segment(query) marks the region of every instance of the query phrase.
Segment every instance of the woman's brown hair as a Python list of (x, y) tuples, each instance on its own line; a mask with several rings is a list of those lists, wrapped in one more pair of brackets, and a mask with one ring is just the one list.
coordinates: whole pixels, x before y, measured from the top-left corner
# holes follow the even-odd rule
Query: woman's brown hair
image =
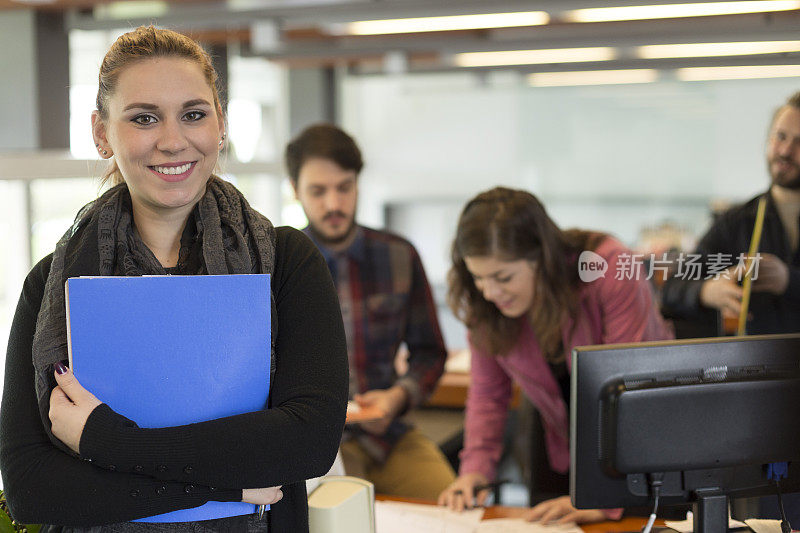
[[(200, 67), (209, 86), (212, 90), (215, 109), (219, 115), (222, 109), (217, 83), (218, 76), (208, 53), (194, 40), (184, 35), (171, 30), (158, 28), (152, 26), (141, 26), (130, 32), (123, 34), (114, 42), (104, 58), (100, 68), (98, 92), (95, 105), (102, 121), (108, 120), (108, 101), (116, 90), (120, 74), (126, 67), (143, 60), (164, 57), (185, 58), (195, 63)], [(112, 161), (104, 173), (102, 182), (111, 181), (111, 185), (117, 185), (123, 181), (116, 162)], [(224, 118), (221, 114), (220, 121)]]
[[(560, 361), (564, 356), (561, 346), (561, 329), (565, 318), (576, 316), (578, 305), (577, 297), (578, 283), (577, 257), (581, 250), (595, 248), (604, 235), (577, 230), (562, 231), (547, 214), (544, 207), (535, 196), (525, 191), (498, 187), (480, 194), (466, 204), (460, 216), (451, 254), (452, 266), (448, 275), (448, 303), (455, 314), (471, 330), (473, 343), (491, 355), (505, 355), (517, 341), (523, 320), (527, 317), (530, 321), (544, 356), (551, 361)], [(527, 260), (535, 263), (534, 277), (535, 301), (530, 313), (519, 319), (505, 317), (494, 304), (486, 300), (476, 286), (464, 261), (464, 257), (493, 256), (504, 261)]]

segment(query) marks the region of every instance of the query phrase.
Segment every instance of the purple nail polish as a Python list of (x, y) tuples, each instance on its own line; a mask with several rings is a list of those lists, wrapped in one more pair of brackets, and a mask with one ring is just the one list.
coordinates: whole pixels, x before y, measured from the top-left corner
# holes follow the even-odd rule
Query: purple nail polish
[(54, 367), (57, 374), (62, 375), (67, 372), (67, 368), (63, 363), (59, 361), (59, 362), (55, 363)]

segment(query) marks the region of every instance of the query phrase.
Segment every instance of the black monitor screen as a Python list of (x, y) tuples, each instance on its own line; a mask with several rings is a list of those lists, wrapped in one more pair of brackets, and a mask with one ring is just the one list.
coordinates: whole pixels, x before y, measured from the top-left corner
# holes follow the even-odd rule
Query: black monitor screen
[(577, 508), (609, 508), (652, 505), (650, 484), (654, 476), (661, 481), (660, 498), (663, 503), (702, 502), (720, 498), (775, 494), (775, 486), (767, 476), (768, 463), (789, 462), (789, 476), (780, 483), (784, 491), (800, 491), (800, 335), (736, 337), (583, 347), (573, 350), (571, 398), (571, 455), (570, 490), (573, 503)]

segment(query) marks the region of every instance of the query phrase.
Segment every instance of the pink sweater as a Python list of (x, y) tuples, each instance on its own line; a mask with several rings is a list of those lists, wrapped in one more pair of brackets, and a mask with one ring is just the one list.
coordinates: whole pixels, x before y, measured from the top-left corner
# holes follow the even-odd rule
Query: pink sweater
[[(569, 469), (568, 411), (555, 378), (542, 354), (529, 322), (525, 321), (518, 342), (506, 356), (494, 357), (481, 352), (470, 340), (471, 356), (471, 382), (466, 403), (464, 448), (461, 454), (460, 474), (479, 472), (491, 480), (495, 477), (497, 464), (502, 454), (502, 438), (512, 391), (512, 381), (516, 382), (540, 413), (545, 430), (545, 438), (549, 461), (553, 470), (564, 473)], [(613, 238), (605, 238), (595, 251), (609, 263), (604, 277), (589, 283), (580, 282), (580, 305), (575, 329), (570, 337), (571, 321), (563, 330), (563, 344), (568, 351), (567, 364), (571, 371), (571, 349), (577, 346), (671, 339), (673, 334), (655, 306), (649, 284), (642, 272), (637, 280), (617, 280), (617, 264), (621, 254), (630, 254), (629, 250)]]

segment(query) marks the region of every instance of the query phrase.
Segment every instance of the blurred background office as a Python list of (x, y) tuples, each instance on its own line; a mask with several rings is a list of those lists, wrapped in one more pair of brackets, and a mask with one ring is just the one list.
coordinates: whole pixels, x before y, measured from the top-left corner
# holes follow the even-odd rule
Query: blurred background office
[(561, 227), (581, 226), (610, 232), (639, 252), (659, 254), (670, 249), (690, 251), (718, 208), (743, 200), (769, 187), (763, 150), (772, 111), (800, 86), (800, 1), (582, 0), (248, 0), (202, 1), (0, 0), (0, 345), (5, 346), (22, 282), (30, 267), (52, 250), (79, 207), (96, 196), (103, 168), (92, 142), (89, 119), (97, 89), (96, 73), (104, 52), (118, 35), (141, 24), (154, 24), (186, 32), (201, 41), (216, 59), (227, 107), (231, 147), (222, 162), (222, 172), (275, 224), (306, 225), (286, 179), (281, 156), (287, 139), (312, 122), (334, 121), (358, 139), (367, 162), (360, 180), (359, 222), (403, 234), (419, 248), (438, 303), (447, 347), (454, 351), (465, 347), (465, 332), (443, 303), (450, 244), (461, 205), (477, 192), (499, 184), (530, 190), (540, 197)]

